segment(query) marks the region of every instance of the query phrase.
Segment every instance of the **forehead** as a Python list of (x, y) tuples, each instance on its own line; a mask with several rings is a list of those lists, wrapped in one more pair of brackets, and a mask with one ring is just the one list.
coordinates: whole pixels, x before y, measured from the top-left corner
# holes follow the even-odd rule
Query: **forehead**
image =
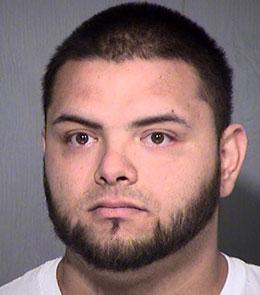
[[(92, 60), (69, 61), (64, 64), (58, 72), (55, 80), (54, 91), (59, 90), (59, 91), (63, 90), (67, 92), (72, 91), (71, 86), (75, 85), (80, 86), (73, 90), (75, 94), (76, 89), (79, 92), (85, 89), (91, 90), (91, 86), (95, 86), (96, 90), (100, 83), (106, 83), (108, 88), (110, 84), (109, 82), (114, 82), (116, 77), (118, 82), (122, 81), (125, 78), (129, 79), (127, 84), (134, 83), (143, 88), (147, 87), (151, 90), (156, 92), (167, 91), (171, 91), (178, 86), (182, 87), (185, 83), (189, 82), (189, 89), (195, 91), (199, 88), (200, 80), (194, 67), (181, 60), (173, 60), (159, 59), (143, 60), (139, 59), (127, 60), (119, 63), (111, 61), (107, 61), (102, 59), (96, 59)], [(93, 81), (96, 85), (91, 85)]]
[(158, 59), (148, 60), (134, 59), (118, 63), (111, 61), (107, 61), (100, 59), (93, 60), (69, 61), (58, 71), (53, 90), (53, 101), (50, 107), (51, 113), (72, 111), (73, 112), (86, 112), (89, 114), (108, 116), (110, 111), (112, 118), (117, 113), (123, 112), (132, 115), (144, 116), (150, 113), (176, 111), (181, 115), (186, 112), (186, 116), (200, 116), (199, 113), (205, 110), (209, 111), (209, 105), (200, 98), (200, 94), (201, 82), (194, 68), (190, 65), (180, 60), (170, 60)]

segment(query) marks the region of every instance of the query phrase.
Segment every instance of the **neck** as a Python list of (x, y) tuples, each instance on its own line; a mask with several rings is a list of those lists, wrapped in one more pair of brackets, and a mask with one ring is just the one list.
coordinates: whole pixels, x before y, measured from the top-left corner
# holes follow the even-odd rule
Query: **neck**
[(93, 267), (89, 266), (81, 257), (68, 248), (64, 257), (58, 268), (57, 276), (59, 285), (63, 295), (75, 294), (75, 288), (78, 294), (94, 295), (98, 294), (103, 295), (112, 295), (123, 294), (127, 295), (140, 294), (144, 294), (157, 295), (162, 294), (166, 295), (183, 294), (194, 294), (194, 289), (199, 294), (219, 294), (224, 284), (227, 273), (227, 265), (224, 258), (217, 250), (217, 217), (214, 217), (204, 230), (185, 247), (173, 255), (160, 260), (150, 265), (134, 271), (119, 272), (103, 271), (97, 270)]

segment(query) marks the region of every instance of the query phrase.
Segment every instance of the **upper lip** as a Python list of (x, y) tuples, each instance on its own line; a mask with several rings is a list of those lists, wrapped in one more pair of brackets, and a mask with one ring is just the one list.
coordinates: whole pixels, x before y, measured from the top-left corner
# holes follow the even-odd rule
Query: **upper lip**
[(144, 211), (148, 211), (142, 206), (138, 205), (131, 202), (122, 201), (116, 200), (118, 201), (101, 201), (96, 203), (91, 207), (90, 207), (89, 211), (93, 211), (99, 208), (131, 208)]

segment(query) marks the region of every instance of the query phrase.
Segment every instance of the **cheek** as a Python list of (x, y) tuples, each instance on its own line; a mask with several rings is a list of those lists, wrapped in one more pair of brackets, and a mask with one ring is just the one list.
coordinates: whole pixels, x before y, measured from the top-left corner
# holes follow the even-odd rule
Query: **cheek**
[(171, 156), (153, 157), (149, 158), (149, 162), (144, 156), (142, 162), (142, 167), (139, 167), (140, 183), (145, 187), (149, 188), (149, 189), (153, 195), (161, 205), (161, 213), (172, 212), (177, 209), (183, 208), (188, 202), (197, 197), (201, 189), (201, 186), (209, 181), (214, 174), (216, 166), (216, 157), (211, 156), (207, 156), (207, 161), (205, 160), (206, 154), (200, 150), (193, 149), (193, 152), (182, 154), (181, 156), (174, 154)]
[(85, 160), (81, 158), (76, 160), (75, 157), (66, 157), (60, 152), (54, 149), (50, 150), (47, 149), (45, 156), (45, 168), (48, 179), (53, 196), (55, 200), (64, 206), (68, 203), (72, 206), (84, 193), (87, 189), (91, 178), (91, 169), (89, 164), (85, 164)]

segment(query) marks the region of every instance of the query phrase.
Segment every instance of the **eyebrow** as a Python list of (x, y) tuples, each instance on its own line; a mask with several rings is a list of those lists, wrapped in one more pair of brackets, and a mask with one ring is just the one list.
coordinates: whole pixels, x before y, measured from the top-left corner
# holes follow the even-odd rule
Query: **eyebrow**
[[(184, 118), (181, 117), (171, 113), (172, 114), (166, 114), (155, 116), (151, 116), (144, 118), (135, 120), (128, 125), (128, 128), (132, 129), (137, 128), (144, 127), (155, 124), (160, 123), (172, 122), (175, 123), (182, 125), (187, 128), (191, 128), (191, 127)], [(97, 130), (103, 130), (103, 126), (99, 123), (79, 116), (78, 115), (68, 114), (62, 114), (57, 118), (53, 121), (52, 125), (57, 125), (55, 124), (66, 122), (70, 122), (77, 123), (84, 126), (88, 128), (91, 128)]]
[(63, 114), (61, 115), (53, 121), (52, 125), (57, 125), (55, 124), (66, 122), (70, 122), (77, 123), (86, 127), (98, 130), (102, 130), (103, 128), (104, 127), (100, 124), (91, 120), (86, 119), (77, 115), (69, 114)]
[(184, 118), (181, 117), (175, 114), (171, 113), (172, 114), (166, 114), (155, 116), (151, 116), (143, 119), (137, 120), (133, 122), (130, 124), (130, 128), (136, 128), (143, 127), (154, 124), (161, 123), (171, 122), (179, 124), (185, 126), (183, 127), (191, 128), (191, 127)]

